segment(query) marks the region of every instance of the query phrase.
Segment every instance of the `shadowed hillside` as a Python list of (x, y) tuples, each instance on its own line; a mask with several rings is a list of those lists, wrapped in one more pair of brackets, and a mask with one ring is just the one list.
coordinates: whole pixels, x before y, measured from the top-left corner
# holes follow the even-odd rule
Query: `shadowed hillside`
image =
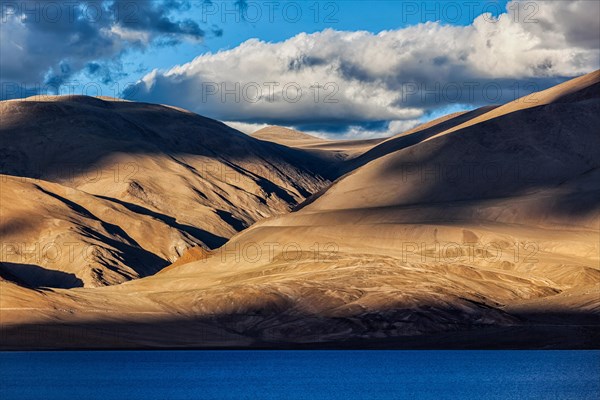
[[(327, 174), (328, 164), (303, 151), (253, 139), (219, 122), (182, 110), (165, 106), (79, 96), (43, 97), (0, 102), (0, 153), (2, 182), (0, 226), (3, 248), (1, 260), (15, 264), (34, 264), (42, 268), (74, 274), (87, 286), (114, 284), (154, 273), (178, 258), (190, 247), (217, 248), (234, 234), (261, 219), (286, 212), (305, 198), (324, 186), (332, 176)], [(35, 285), (56, 286), (55, 282), (41, 282), (36, 278)], [(28, 282), (26, 274), (4, 266), (14, 272)]]

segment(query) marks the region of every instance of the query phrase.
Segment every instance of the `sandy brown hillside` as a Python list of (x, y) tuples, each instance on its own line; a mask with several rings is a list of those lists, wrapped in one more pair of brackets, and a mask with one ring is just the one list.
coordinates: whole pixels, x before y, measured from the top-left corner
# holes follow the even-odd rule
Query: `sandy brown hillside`
[[(150, 277), (104, 288), (38, 291), (3, 282), (1, 299), (3, 347), (155, 347), (290, 346), (432, 348), (597, 348), (600, 337), (600, 138), (596, 129), (600, 122), (599, 73), (593, 73), (550, 90), (553, 95), (534, 107), (509, 105), (446, 118), (394, 139), (378, 156), (338, 180), (296, 212), (258, 222), (234, 237), (219, 249), (208, 254), (203, 252)], [(420, 140), (408, 143), (401, 140), (421, 133)]]
[[(573, 80), (535, 96), (541, 104), (535, 108), (522, 99), (484, 113), (477, 111), (471, 113), (472, 119), (438, 133), (431, 137), (424, 137), (416, 144), (401, 147), (348, 174), (307, 206), (307, 210), (331, 210), (420, 205), (473, 200), (498, 199), (529, 195), (566, 186), (570, 181), (582, 178), (600, 167), (598, 153), (600, 138), (596, 128), (600, 122), (600, 73), (596, 72)], [(580, 207), (560, 203), (553, 215), (584, 214), (588, 211), (594, 212), (597, 205), (586, 203)], [(546, 207), (541, 203), (537, 213), (543, 213)], [(561, 203), (561, 198), (550, 197), (552, 202)], [(558, 88), (566, 94), (562, 97)]]
[(1, 201), (3, 218), (2, 233), (2, 261), (0, 273), (14, 277), (13, 281), (35, 287), (58, 287), (66, 288), (120, 283), (124, 281), (154, 274), (189, 247), (210, 241), (214, 237), (202, 229), (178, 223), (171, 217), (160, 217), (158, 213), (144, 212), (120, 203), (51, 182), (2, 175)]
[(330, 161), (335, 171), (332, 175), (338, 176), (340, 170), (345, 171), (352, 166), (350, 163), (342, 163), (339, 161), (346, 161), (352, 159), (361, 155), (384, 140), (385, 139), (345, 140), (328, 140), (316, 137), (299, 131), (277, 126), (270, 126), (254, 132), (251, 136), (261, 140), (281, 144), (292, 148), (305, 150), (319, 158)]
[[(253, 139), (218, 122), (186, 111), (164, 106), (78, 96), (40, 97), (25, 100), (0, 102), (0, 146), (2, 181), (0, 224), (3, 245), (1, 270), (15, 273), (25, 283), (36, 286), (91, 286), (112, 284), (153, 273), (177, 259), (189, 246), (218, 247), (234, 234), (261, 219), (286, 212), (327, 183), (329, 177), (323, 161), (303, 151)], [(44, 246), (57, 246), (57, 251), (45, 251)], [(77, 252), (68, 245), (76, 242)], [(28, 253), (35, 248), (35, 257)]]
[(302, 146), (319, 143), (326, 142), (326, 140), (295, 130), (277, 126), (269, 126), (252, 133), (251, 136), (261, 140), (263, 140), (283, 144), (291, 147), (296, 146)]
[[(501, 107), (483, 109), (437, 121), (378, 145), (390, 144), (380, 157), (342, 178), (298, 212), (256, 224), (220, 249), (221, 257), (180, 267), (153, 278), (176, 291), (196, 285), (184, 277), (196, 274), (205, 282), (214, 276), (215, 281), (228, 283), (228, 298), (251, 287), (272, 295), (262, 300), (279, 311), (272, 313), (277, 323), (267, 323), (261, 333), (277, 340), (317, 341), (356, 338), (393, 338), (478, 327), (491, 334), (490, 343), (500, 339), (488, 330), (502, 327), (524, 333), (513, 340), (529, 341), (545, 329), (550, 342), (588, 341), (599, 334), (596, 328), (548, 328), (546, 324), (599, 324), (600, 304), (600, 136), (595, 128), (600, 122), (600, 73), (591, 74), (537, 95), (541, 105), (532, 107), (522, 100)], [(262, 249), (260, 260), (246, 258), (234, 263), (230, 254), (257, 246)], [(208, 284), (203, 291), (219, 293), (222, 288)], [(422, 135), (412, 144), (401, 141), (413, 135)], [(269, 252), (269, 243), (279, 243), (279, 251)], [(238, 312), (255, 306), (240, 302)], [(307, 317), (301, 323), (293, 317), (299, 314)], [(452, 130), (456, 124), (464, 124), (464, 128)]]
[(461, 112), (447, 115), (385, 140), (378, 145), (367, 148), (357, 157), (349, 162), (342, 168), (343, 172), (349, 172), (372, 161), (391, 153), (411, 146), (437, 136), (446, 134), (508, 114), (553, 103), (571, 103), (592, 98), (597, 92), (598, 77), (600, 73), (598, 71), (570, 81), (541, 92), (537, 92), (501, 106), (487, 106), (468, 112)]

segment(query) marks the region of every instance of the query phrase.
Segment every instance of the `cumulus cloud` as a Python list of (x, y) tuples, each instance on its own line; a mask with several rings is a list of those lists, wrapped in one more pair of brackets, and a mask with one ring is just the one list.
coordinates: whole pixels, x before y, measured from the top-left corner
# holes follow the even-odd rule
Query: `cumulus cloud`
[(103, 83), (116, 78), (111, 75), (121, 73), (119, 66), (120, 56), (132, 49), (144, 49), (151, 45), (176, 44), (183, 40), (199, 41), (206, 35), (196, 21), (181, 17), (181, 13), (189, 9), (191, 3), (181, 0), (131, 0), (125, 1), (109, 0), (65, 1), (48, 2), (29, 0), (3, 1), (1, 5), (0, 38), (2, 81), (33, 87), (40, 84), (58, 87), (76, 73), (84, 71), (89, 75), (97, 74)]
[(248, 124), (278, 124), (308, 130), (323, 130), (357, 136), (371, 136), (378, 132), (389, 133), (394, 129), (404, 129), (437, 110), (456, 103), (471, 106), (508, 101), (525, 94), (551, 86), (567, 78), (590, 72), (599, 67), (599, 7), (597, 2), (581, 1), (536, 2), (536, 10), (525, 10), (519, 2), (508, 3), (506, 12), (495, 18), (488, 14), (479, 16), (469, 26), (454, 26), (433, 22), (377, 33), (328, 30), (312, 34), (303, 33), (279, 43), (250, 40), (233, 49), (200, 56), (188, 63), (165, 71), (151, 71), (126, 94), (133, 99), (178, 105), (214, 118)]

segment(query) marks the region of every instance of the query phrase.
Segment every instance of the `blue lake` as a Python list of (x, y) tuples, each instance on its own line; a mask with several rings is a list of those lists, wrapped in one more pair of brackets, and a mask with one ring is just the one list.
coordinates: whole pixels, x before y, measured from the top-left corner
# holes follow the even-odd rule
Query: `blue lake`
[(600, 352), (596, 351), (102, 351), (95, 352), (80, 351), (76, 352), (0, 352), (0, 400), (21, 399), (126, 400), (141, 399), (301, 399), (503, 399), (600, 399)]

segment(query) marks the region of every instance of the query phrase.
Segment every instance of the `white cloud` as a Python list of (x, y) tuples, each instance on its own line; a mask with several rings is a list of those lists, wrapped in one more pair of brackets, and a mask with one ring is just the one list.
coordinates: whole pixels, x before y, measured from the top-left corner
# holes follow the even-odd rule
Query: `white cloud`
[[(599, 67), (599, 32), (600, 14), (596, 2), (581, 1), (535, 3), (538, 9), (524, 11), (521, 3), (508, 3), (507, 12), (496, 19), (488, 15), (480, 15), (469, 26), (452, 26), (431, 22), (375, 34), (363, 31), (351, 32), (328, 30), (312, 34), (302, 33), (278, 44), (252, 39), (231, 50), (202, 55), (190, 62), (165, 71), (152, 71), (138, 85), (131, 98), (178, 105), (208, 116), (229, 121), (302, 127), (307, 131), (325, 129), (345, 125), (347, 135), (359, 137), (378, 136), (408, 127), (428, 113), (451, 104), (478, 104), (503, 102), (554, 84), (559, 80), (589, 72)], [(297, 87), (303, 95), (297, 97)]]
[[(58, 88), (74, 75), (89, 68), (91, 63), (95, 66), (93, 70), (102, 72), (102, 79), (111, 79), (109, 71), (119, 75), (119, 61), (124, 54), (132, 50), (142, 50), (154, 44), (165, 43), (174, 44), (184, 40), (196, 42), (202, 39), (205, 33), (196, 22), (180, 16), (187, 8), (186, 1), (168, 0), (129, 0), (125, 2), (109, 0), (83, 0), (48, 2), (33, 0), (2, 2), (0, 9), (0, 81), (1, 86), (0, 99), (25, 96), (22, 90), (35, 92)], [(15, 90), (15, 86), (21, 86), (21, 90)]]

